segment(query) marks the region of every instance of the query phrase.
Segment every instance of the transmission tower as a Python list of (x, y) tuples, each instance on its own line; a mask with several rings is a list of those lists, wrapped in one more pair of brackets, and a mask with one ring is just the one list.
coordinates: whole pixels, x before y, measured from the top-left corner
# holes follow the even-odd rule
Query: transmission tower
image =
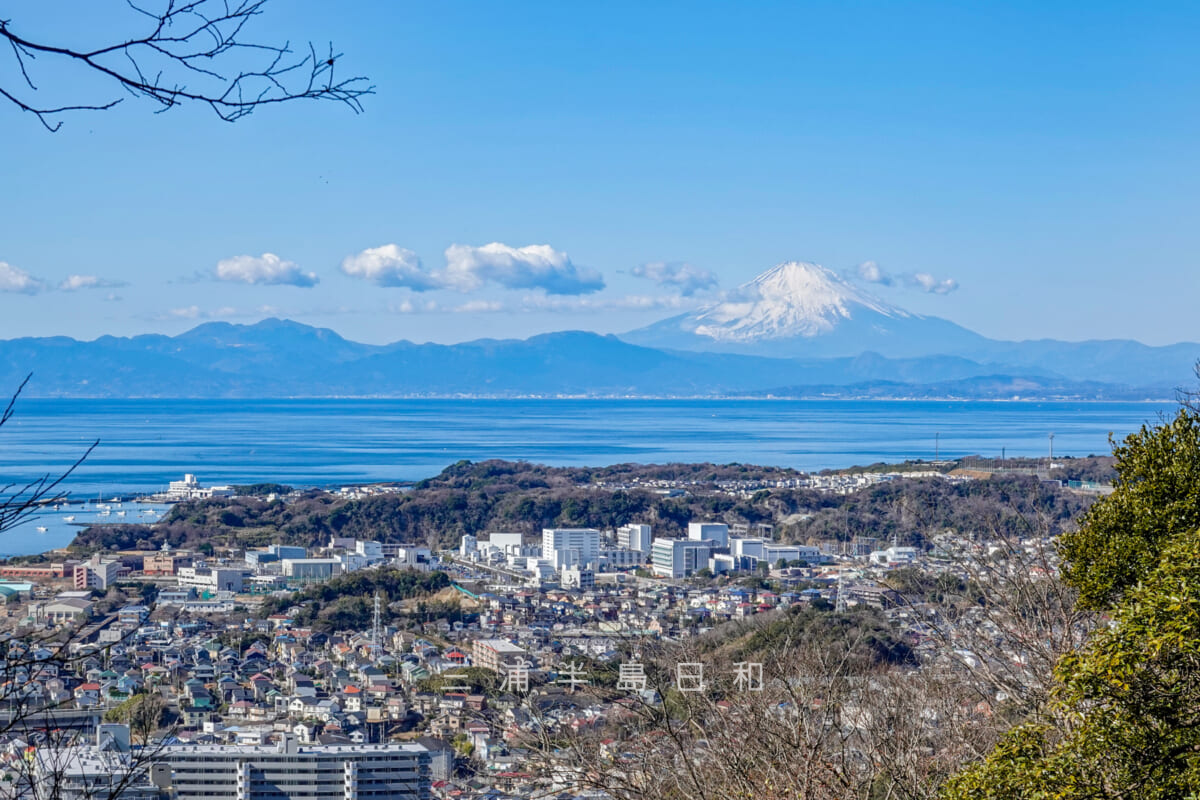
[(372, 628), (371, 643), (371, 654), (373, 662), (377, 662), (382, 654), (382, 634), (380, 597), (378, 591), (374, 594), (374, 602)]

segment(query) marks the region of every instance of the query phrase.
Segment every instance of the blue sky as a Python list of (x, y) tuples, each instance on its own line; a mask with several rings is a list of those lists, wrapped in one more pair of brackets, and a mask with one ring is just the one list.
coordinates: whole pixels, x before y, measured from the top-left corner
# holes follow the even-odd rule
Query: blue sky
[[(333, 104), (300, 103), (267, 109), (231, 125), (196, 107), (157, 115), (145, 101), (127, 100), (109, 113), (71, 115), (53, 136), (12, 106), (0, 104), (0, 288), (0, 336), (176, 333), (210, 318), (246, 322), (274, 314), (328, 327), (362, 341), (453, 341), (577, 328), (616, 333), (713, 299), (781, 260), (810, 260), (844, 272), (871, 261), (890, 274), (930, 278), (871, 288), (887, 300), (916, 312), (941, 316), (997, 338), (1133, 338), (1153, 344), (1200, 339), (1193, 318), (1200, 292), (1196, 186), (1200, 179), (1200, 8), (1194, 4), (1056, 3), (434, 3), (274, 0), (250, 32), (264, 41), (331, 41), (346, 55), (340, 69), (368, 75), (377, 88), (361, 116)], [(17, 0), (5, 13), (22, 33), (78, 42), (119, 29), (124, 2)], [(98, 88), (44, 63), (38, 85)], [(13, 65), (0, 56), (0, 85), (11, 86)]]

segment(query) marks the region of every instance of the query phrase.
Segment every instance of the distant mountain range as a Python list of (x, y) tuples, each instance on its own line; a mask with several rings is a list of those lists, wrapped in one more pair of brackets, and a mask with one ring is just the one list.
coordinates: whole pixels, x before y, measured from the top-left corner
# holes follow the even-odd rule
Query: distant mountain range
[(1171, 399), (1177, 387), (1193, 385), (1192, 366), (1200, 355), (1200, 345), (1183, 344), (1154, 348), (1130, 341), (1059, 342), (1055, 341), (1005, 342), (990, 340), (946, 320), (913, 314), (873, 298), (820, 266), (792, 262), (773, 268), (714, 305), (617, 337), (575, 331), (540, 335), (524, 340), (481, 340), (454, 345), (399, 343), (372, 346), (347, 340), (332, 331), (274, 318), (250, 325), (209, 322), (177, 336), (102, 337), (87, 343), (64, 337), (0, 340), (0, 386), (15, 386), (30, 371), (35, 376), (27, 391), (32, 396), (119, 398), (153, 397), (490, 396), (715, 396)]

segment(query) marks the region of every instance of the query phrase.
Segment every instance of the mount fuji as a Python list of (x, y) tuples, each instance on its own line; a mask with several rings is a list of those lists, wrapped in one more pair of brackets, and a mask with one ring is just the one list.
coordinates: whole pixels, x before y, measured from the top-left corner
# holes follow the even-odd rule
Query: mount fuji
[(724, 300), (625, 334), (621, 338), (630, 343), (662, 349), (737, 353), (786, 358), (822, 358), (856, 356), (869, 351), (891, 358), (906, 358), (939, 354), (961, 354), (985, 349), (990, 340), (947, 320), (915, 314), (888, 303), (848, 283), (826, 267), (804, 262), (787, 262), (775, 266), (734, 290)]
[(1182, 386), (1190, 384), (1192, 369), (1200, 355), (1200, 344), (1186, 343), (1155, 347), (1128, 340), (1096, 340), (1073, 342), (1050, 340), (1006, 341), (992, 340), (948, 320), (912, 313), (884, 301), (855, 286), (825, 267), (805, 262), (787, 262), (775, 266), (731, 292), (721, 301), (622, 335), (623, 341), (660, 350), (739, 354), (785, 359), (823, 359), (875, 357), (916, 360), (932, 357), (952, 357), (971, 360), (983, 370), (979, 374), (1035, 375), (1136, 386)]

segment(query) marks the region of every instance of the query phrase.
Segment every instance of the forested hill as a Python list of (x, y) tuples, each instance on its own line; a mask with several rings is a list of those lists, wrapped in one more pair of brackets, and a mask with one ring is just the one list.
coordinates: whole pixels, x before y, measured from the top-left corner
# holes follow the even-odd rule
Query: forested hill
[[(463, 534), (479, 535), (490, 531), (517, 531), (536, 537), (545, 526), (612, 528), (631, 523), (651, 523), (657, 536), (680, 536), (692, 520), (774, 524), (778, 540), (804, 543), (867, 536), (918, 544), (931, 533), (948, 529), (981, 535), (1001, 532), (1018, 536), (1056, 533), (1090, 503), (1090, 498), (1027, 475), (1009, 475), (955, 482), (938, 477), (896, 480), (846, 495), (791, 488), (735, 488), (717, 482), (781, 481), (801, 477), (792, 471), (739, 465), (620, 466), (597, 469), (547, 467), (533, 464), (491, 461), (455, 464), (436, 477), (396, 493), (353, 499), (313, 490), (290, 502), (251, 497), (181, 503), (155, 526), (94, 526), (83, 531), (71, 546), (79, 550), (139, 548), (221, 546), (240, 548), (277, 542), (313, 546), (326, 544), (331, 535), (425, 544), (435, 547), (455, 546)], [(676, 491), (666, 495), (657, 481), (672, 481)]]

